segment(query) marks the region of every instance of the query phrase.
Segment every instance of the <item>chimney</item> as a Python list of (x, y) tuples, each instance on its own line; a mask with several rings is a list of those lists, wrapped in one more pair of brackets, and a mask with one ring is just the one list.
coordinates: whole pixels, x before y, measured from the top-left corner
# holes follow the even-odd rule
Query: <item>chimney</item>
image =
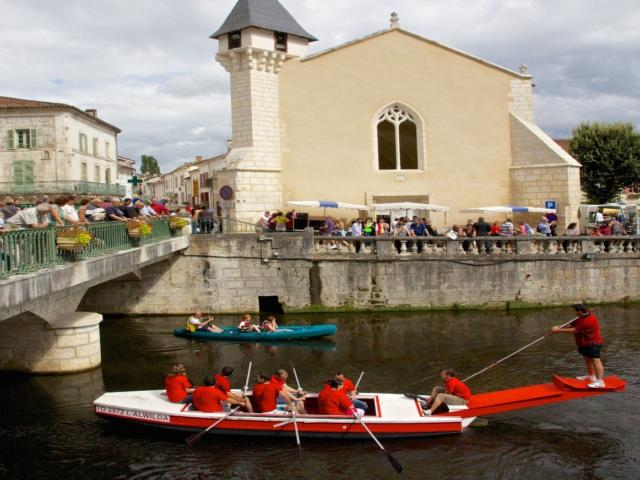
[(233, 140), (231, 139), (227, 139), (227, 152), (230, 152), (232, 150), (233, 146)]
[(203, 156), (196, 156), (195, 158), (196, 162), (202, 162), (203, 160)]
[(97, 118), (97, 110), (95, 109), (86, 109), (85, 112), (89, 115), (93, 117)]

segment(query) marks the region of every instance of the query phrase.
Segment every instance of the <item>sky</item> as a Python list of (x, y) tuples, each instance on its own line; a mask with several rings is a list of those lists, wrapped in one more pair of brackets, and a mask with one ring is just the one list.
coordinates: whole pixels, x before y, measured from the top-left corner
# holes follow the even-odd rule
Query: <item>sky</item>
[[(226, 140), (232, 136), (228, 74), (214, 59), (217, 42), (208, 38), (223, 22), (236, 0), (0, 0), (0, 96), (5, 96), (66, 103), (82, 108), (96, 108), (100, 117), (124, 131), (118, 138), (118, 154), (138, 160), (142, 154), (155, 155), (164, 173), (199, 155), (210, 157), (226, 151)], [(311, 44), (310, 54), (388, 27), (390, 12), (398, 11), (402, 28), (516, 71), (523, 62), (535, 78), (535, 112), (537, 124), (554, 138), (565, 138), (582, 121), (631, 122), (640, 130), (640, 5), (636, 0), (367, 0), (279, 0), (308, 32), (320, 39)]]

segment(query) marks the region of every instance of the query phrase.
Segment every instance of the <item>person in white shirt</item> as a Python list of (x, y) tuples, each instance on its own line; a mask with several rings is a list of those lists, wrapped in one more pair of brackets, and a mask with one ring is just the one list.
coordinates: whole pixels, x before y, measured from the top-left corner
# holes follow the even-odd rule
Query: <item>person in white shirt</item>
[(599, 224), (604, 222), (604, 217), (602, 212), (598, 211), (597, 210), (595, 217), (596, 223), (598, 223)]
[(65, 222), (74, 224), (80, 222), (79, 217), (74, 205), (76, 199), (75, 195), (71, 195), (67, 197), (67, 202), (59, 208), (63, 215), (63, 219)]
[(49, 219), (49, 214), (51, 211), (51, 205), (47, 203), (41, 203), (35, 207), (24, 209), (20, 211), (7, 220), (7, 224), (21, 227), (40, 228), (44, 228), (48, 227)]
[(153, 216), (157, 218), (158, 214), (149, 204), (149, 202), (145, 201), (144, 206), (140, 209), (140, 213), (145, 216), (151, 217)]

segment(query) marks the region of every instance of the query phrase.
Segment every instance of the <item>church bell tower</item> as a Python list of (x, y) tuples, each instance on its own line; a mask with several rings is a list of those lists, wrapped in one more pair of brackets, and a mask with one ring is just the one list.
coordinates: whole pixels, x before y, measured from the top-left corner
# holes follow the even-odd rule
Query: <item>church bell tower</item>
[(283, 208), (282, 200), (280, 146), (279, 74), (286, 61), (304, 56), (309, 42), (318, 40), (303, 29), (278, 0), (239, 0), (220, 28), (210, 38), (218, 39), (219, 49), (215, 59), (230, 73), (232, 116), (232, 147), (221, 170), (217, 174), (219, 187), (230, 186), (235, 194), (232, 199), (219, 199), (225, 213), (233, 218), (254, 223), (267, 210), (271, 211)]

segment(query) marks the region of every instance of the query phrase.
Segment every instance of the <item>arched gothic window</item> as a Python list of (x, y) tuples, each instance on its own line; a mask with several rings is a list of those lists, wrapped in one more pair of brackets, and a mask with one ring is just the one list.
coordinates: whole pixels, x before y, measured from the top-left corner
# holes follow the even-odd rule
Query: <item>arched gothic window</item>
[(420, 166), (419, 157), (421, 132), (419, 128), (420, 122), (416, 115), (400, 104), (393, 104), (379, 113), (376, 120), (378, 170), (418, 170)]

